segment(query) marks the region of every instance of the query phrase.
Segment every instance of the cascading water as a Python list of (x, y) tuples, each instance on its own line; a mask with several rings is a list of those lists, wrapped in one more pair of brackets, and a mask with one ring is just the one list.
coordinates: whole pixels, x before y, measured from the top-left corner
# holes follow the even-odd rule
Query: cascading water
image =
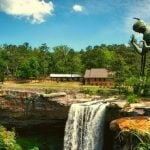
[(105, 103), (101, 102), (103, 101), (94, 101), (90, 102), (77, 104), (73, 104), (70, 109), (68, 119), (66, 124), (64, 142), (64, 150), (102, 150), (103, 142), (103, 131), (105, 115), (106, 106), (109, 104)]

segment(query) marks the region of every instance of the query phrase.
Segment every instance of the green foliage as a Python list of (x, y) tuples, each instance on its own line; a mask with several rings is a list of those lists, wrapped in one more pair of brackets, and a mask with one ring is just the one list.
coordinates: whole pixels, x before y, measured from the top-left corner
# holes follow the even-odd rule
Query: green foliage
[(99, 87), (93, 87), (95, 86), (91, 87), (93, 86), (89, 87), (91, 86), (87, 87), (84, 87), (80, 88), (80, 93), (82, 93), (90, 95), (97, 95), (99, 90)]
[(107, 49), (109, 48), (105, 45), (100, 45), (102, 46), (97, 46), (93, 47), (89, 46), (87, 47), (85, 52), (83, 53), (82, 58), (82, 62), (84, 65), (85, 69), (90, 68), (88, 69), (93, 68), (110, 68), (112, 63), (114, 60), (115, 59), (114, 54), (115, 54), (114, 51)]
[(29, 58), (22, 62), (18, 67), (17, 73), (17, 77), (24, 79), (29, 79), (31, 77), (38, 78), (40, 73), (39, 72), (39, 64), (38, 60), (34, 57), (30, 58)]
[(3, 126), (0, 126), (0, 148), (3, 149), (3, 148), (7, 150), (22, 150), (22, 149), (16, 142), (15, 132), (11, 131), (7, 131)]
[(39, 143), (39, 141), (35, 138), (30, 139), (32, 138), (30, 138), (26, 139), (28, 138), (24, 138), (18, 137), (17, 140), (18, 143), (22, 146), (24, 150), (40, 150), (38, 149)]
[(92, 95), (93, 93), (93, 91), (91, 89), (87, 88), (81, 88), (80, 91), (82, 93)]
[(54, 46), (52, 56), (53, 64), (52, 71), (56, 73), (80, 73), (82, 68), (81, 60), (80, 56), (81, 58), (80, 54), (79, 54), (72, 49), (64, 45), (59, 46), (55, 47)]
[(132, 131), (128, 132), (125, 131), (121, 132), (119, 136), (120, 136), (120, 139), (124, 140), (129, 147), (133, 150), (149, 150), (150, 148), (150, 133), (148, 132), (143, 133), (136, 131)]
[(3, 82), (5, 78), (5, 74), (7, 69), (7, 65), (5, 61), (1, 58), (0, 59), (0, 82)]
[(7, 129), (0, 125), (0, 149), (9, 150), (38, 150), (40, 149), (36, 146), (33, 145), (33, 143), (29, 149), (29, 147), (25, 148), (25, 149), (21, 147), (21, 143), (20, 146), (17, 142), (19, 141), (16, 142), (16, 136), (14, 131), (8, 131)]
[(127, 96), (127, 101), (129, 104), (134, 103), (138, 103), (139, 101), (138, 96), (134, 94), (131, 94)]
[[(6, 44), (0, 47), (0, 81), (4, 82), (4, 79), (35, 79), (41, 79), (49, 76), (50, 73), (78, 73), (83, 75), (86, 69), (95, 68), (106, 68), (111, 71), (115, 72), (115, 82), (117, 87), (128, 86), (132, 86), (134, 90), (132, 91), (137, 94), (142, 90), (137, 87), (141, 87), (141, 83), (139, 78), (140, 68), (140, 54), (136, 53), (132, 46), (118, 45), (106, 45), (102, 44), (97, 46), (91, 47), (93, 46), (89, 46), (84, 50), (76, 51), (69, 47), (65, 45), (56, 46), (51, 51), (45, 43), (38, 47), (32, 48), (28, 43), (24, 43), (20, 45), (8, 45)], [(147, 94), (147, 90), (143, 90), (146, 88), (147, 89), (150, 87), (150, 68), (150, 53), (147, 53), (147, 61), (145, 69), (146, 82), (142, 86), (143, 94)]]
[(87, 86), (89, 87), (84, 87), (80, 88), (80, 93), (82, 93), (90, 95), (94, 95), (107, 96), (105, 97), (113, 95), (118, 94), (118, 90), (116, 89), (101, 88), (94, 86), (96, 87), (92, 86)]
[(6, 94), (8, 95), (4, 95), (4, 98), (7, 100), (12, 100), (14, 97), (12, 95)]
[[(52, 143), (55, 141), (55, 137), (54, 137), (51, 139), (47, 136), (45, 134), (43, 135), (37, 134), (39, 135), (34, 134), (36, 135), (29, 135), (25, 136), (21, 137), (23, 136), (17, 138), (17, 142), (20, 144), (23, 149), (24, 150), (40, 150), (38, 149), (43, 150), (56, 149), (54, 145), (55, 145), (55, 143)], [(58, 139), (57, 137), (56, 142)], [(43, 137), (44, 135), (44, 139)], [(57, 145), (57, 142), (56, 144)]]
[(4, 149), (5, 148), (5, 144), (2, 138), (0, 138), (0, 149)]
[(37, 147), (35, 147), (31, 149), (29, 150), (39, 150), (39, 148)]

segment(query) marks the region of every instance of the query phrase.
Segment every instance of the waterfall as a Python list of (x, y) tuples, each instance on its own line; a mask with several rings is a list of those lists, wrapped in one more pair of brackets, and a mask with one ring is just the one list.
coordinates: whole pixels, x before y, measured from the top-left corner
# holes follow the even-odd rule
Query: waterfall
[(93, 101), (91, 102), (75, 104), (72, 104), (72, 105), (69, 112), (68, 119), (66, 123), (65, 131), (64, 144), (64, 150), (102, 150), (103, 142), (103, 132), (106, 106), (109, 104), (104, 103), (101, 101)]

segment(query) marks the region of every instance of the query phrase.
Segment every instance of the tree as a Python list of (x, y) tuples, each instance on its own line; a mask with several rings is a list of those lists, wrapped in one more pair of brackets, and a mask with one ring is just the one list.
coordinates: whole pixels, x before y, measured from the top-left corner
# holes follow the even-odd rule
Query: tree
[(5, 78), (5, 74), (7, 69), (6, 61), (5, 63), (1, 58), (0, 60), (0, 82), (2, 82), (3, 83)]
[(76, 73), (81, 74), (83, 69), (83, 66), (81, 60), (81, 54), (76, 52), (72, 49), (69, 51), (68, 62), (68, 73), (73, 74), (71, 73)]
[(28, 79), (32, 77), (37, 79), (39, 76), (40, 75), (39, 70), (39, 65), (38, 61), (35, 57), (31, 57), (31, 58), (26, 59), (19, 65), (17, 73), (18, 78), (24, 79)]
[(35, 56), (38, 60), (40, 66), (39, 67), (40, 77), (44, 77), (44, 78), (49, 75), (51, 68), (51, 64), (50, 66), (51, 62), (51, 53), (49, 52), (49, 48), (45, 42), (44, 44), (43, 44), (38, 48), (34, 50), (34, 58)]
[(70, 62), (68, 61), (69, 59), (69, 54), (70, 48), (64, 45), (60, 45), (62, 46), (58, 46), (53, 48), (53, 52), (52, 56), (53, 64), (54, 65), (53, 68), (53, 72), (58, 73), (68, 73), (68, 66)]

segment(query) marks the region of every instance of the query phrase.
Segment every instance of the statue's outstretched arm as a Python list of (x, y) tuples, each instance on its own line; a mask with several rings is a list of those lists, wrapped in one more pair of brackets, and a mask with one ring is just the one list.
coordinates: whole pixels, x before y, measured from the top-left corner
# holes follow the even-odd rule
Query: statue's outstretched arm
[(132, 35), (131, 39), (131, 43), (137, 52), (140, 54), (142, 53), (142, 48), (137, 44), (136, 44), (134, 35)]
[(147, 44), (145, 40), (143, 40), (139, 42), (142, 42), (145, 48), (150, 50), (150, 45), (147, 45)]

